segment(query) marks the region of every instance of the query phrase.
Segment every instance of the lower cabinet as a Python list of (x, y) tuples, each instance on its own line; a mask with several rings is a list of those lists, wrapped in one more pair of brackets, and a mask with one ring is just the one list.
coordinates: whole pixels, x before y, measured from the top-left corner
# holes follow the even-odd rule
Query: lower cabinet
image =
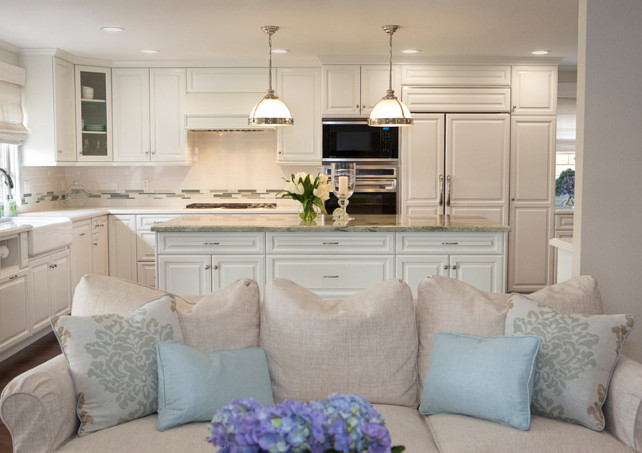
[(108, 254), (108, 226), (107, 215), (96, 217), (91, 219), (92, 230), (91, 251), (92, 261), (92, 273), (96, 275), (109, 275)]
[(69, 248), (53, 254), (30, 260), (28, 275), (28, 296), (31, 315), (30, 327), (32, 334), (47, 327), (51, 316), (66, 314), (70, 313), (72, 293), (70, 284), (71, 280), (70, 254)]
[(109, 266), (109, 275), (128, 280), (137, 281), (136, 253), (136, 215), (110, 215), (108, 220)]
[(506, 287), (505, 268), (505, 233), (383, 233), (379, 232), (281, 233), (186, 233), (158, 233), (158, 288), (182, 295), (205, 294), (240, 278), (256, 279), (263, 291), (264, 282), (277, 278), (289, 279), (325, 298), (344, 298), (394, 276), (409, 283), (415, 297), (419, 282), (427, 276), (440, 275), (456, 278), (487, 292), (504, 292)]
[(29, 314), (29, 310), (27, 302), (27, 297), (26, 270), (21, 270), (15, 274), (5, 277), (0, 280), (0, 352), (23, 340), (30, 336)]
[(163, 255), (158, 257), (159, 289), (181, 295), (203, 295), (242, 278), (250, 278), (256, 280), (262, 293), (264, 285), (265, 268), (264, 264), (265, 260), (263, 255), (236, 256), (232, 255)]
[(138, 283), (154, 287), (156, 287), (156, 267), (154, 261), (150, 262), (137, 262), (137, 273)]

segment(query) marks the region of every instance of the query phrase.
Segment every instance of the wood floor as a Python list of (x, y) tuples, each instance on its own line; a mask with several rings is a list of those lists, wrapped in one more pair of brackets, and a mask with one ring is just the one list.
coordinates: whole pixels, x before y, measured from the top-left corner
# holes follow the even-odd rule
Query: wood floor
[[(0, 391), (16, 376), (60, 354), (60, 347), (53, 333), (51, 333), (4, 361), (0, 363)], [(0, 419), (0, 453), (10, 453), (12, 449), (11, 437), (6, 427)]]

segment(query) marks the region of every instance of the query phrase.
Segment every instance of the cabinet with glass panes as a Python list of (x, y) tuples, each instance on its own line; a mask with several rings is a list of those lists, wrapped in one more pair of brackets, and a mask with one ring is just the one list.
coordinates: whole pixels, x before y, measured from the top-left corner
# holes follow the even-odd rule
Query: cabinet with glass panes
[(112, 161), (111, 138), (111, 70), (107, 68), (84, 66), (76, 66), (76, 102), (78, 141), (77, 145), (78, 155), (78, 161)]

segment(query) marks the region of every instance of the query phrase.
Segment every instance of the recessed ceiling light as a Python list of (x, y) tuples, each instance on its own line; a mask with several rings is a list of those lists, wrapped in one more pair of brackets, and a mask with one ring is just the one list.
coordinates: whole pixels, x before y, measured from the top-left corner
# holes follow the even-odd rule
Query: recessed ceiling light
[(419, 53), (419, 50), (413, 49), (407, 49), (400, 51), (405, 54), (414, 54)]
[(105, 27), (101, 27), (101, 30), (111, 32), (116, 32), (123, 31), (126, 29), (122, 27), (107, 26)]
[(141, 50), (141, 53), (148, 54), (155, 54), (159, 53), (159, 50), (147, 49), (143, 50)]
[(272, 53), (277, 54), (284, 54), (289, 52), (288, 50), (284, 49), (274, 49), (273, 48)]
[(547, 55), (551, 53), (551, 51), (549, 50), (538, 50), (530, 52), (532, 53), (530, 54), (534, 55)]

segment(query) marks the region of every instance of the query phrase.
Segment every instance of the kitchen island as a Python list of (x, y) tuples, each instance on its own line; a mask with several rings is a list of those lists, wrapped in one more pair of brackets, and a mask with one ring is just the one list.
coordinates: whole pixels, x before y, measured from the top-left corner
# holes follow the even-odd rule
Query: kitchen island
[(504, 292), (506, 285), (506, 234), (510, 228), (482, 217), (464, 216), (425, 216), (357, 215), (347, 224), (337, 224), (328, 216), (319, 216), (314, 225), (301, 225), (297, 215), (276, 215), (251, 214), (218, 216), (205, 214), (184, 216), (151, 227), (156, 234), (156, 267), (158, 288), (178, 294), (187, 295), (205, 294), (239, 278), (254, 278), (262, 289), (266, 281), (276, 278), (288, 278), (326, 298), (340, 298), (348, 296), (388, 278), (397, 277), (407, 282), (415, 294), (419, 280), (430, 275), (442, 275), (463, 280), (485, 291)]

